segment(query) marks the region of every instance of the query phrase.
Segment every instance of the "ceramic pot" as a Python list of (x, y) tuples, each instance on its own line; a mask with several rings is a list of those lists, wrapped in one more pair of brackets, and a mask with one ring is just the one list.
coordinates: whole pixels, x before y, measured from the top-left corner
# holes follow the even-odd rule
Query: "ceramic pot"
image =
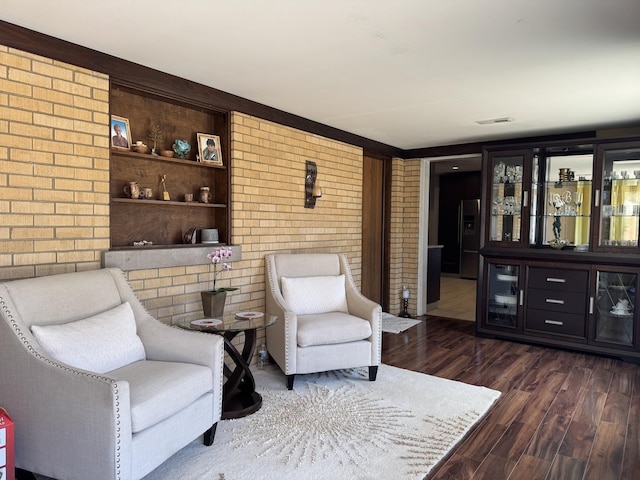
[(203, 309), (205, 318), (220, 318), (223, 316), (227, 292), (225, 291), (221, 292), (203, 291), (201, 294)]

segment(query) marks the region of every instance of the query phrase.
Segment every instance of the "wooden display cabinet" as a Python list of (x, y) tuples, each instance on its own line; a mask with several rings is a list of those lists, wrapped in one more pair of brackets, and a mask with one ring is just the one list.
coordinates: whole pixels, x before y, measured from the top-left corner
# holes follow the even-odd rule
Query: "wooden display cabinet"
[(588, 139), (570, 142), (529, 145), (494, 146), (485, 149), (483, 161), (484, 178), (481, 211), (483, 232), (480, 253), (481, 274), (478, 279), (477, 334), (617, 356), (640, 363), (640, 318), (636, 305), (640, 274), (640, 138), (628, 139)]
[[(130, 124), (129, 140), (133, 145), (137, 141), (142, 141), (151, 148), (155, 145), (148, 135), (157, 126), (163, 135), (156, 145), (156, 151), (171, 150), (175, 139), (187, 140), (192, 147), (185, 159), (167, 157), (149, 153), (137, 153), (129, 150), (112, 148), (110, 169), (111, 223), (111, 249), (133, 248), (133, 242), (145, 240), (153, 243), (153, 247), (170, 247), (185, 246), (183, 236), (191, 229), (218, 228), (220, 244), (228, 244), (230, 240), (230, 216), (229, 199), (230, 189), (229, 164), (230, 160), (228, 114), (216, 110), (209, 106), (195, 104), (166, 95), (112, 82), (111, 95), (111, 114), (128, 119)], [(197, 133), (217, 135), (221, 140), (222, 166), (196, 161), (198, 150)], [(142, 189), (150, 188), (154, 191), (152, 199), (130, 199), (123, 189), (130, 182), (137, 182)], [(199, 202), (199, 191), (202, 186), (209, 186), (213, 199), (208, 203)], [(169, 200), (164, 200), (162, 180), (164, 176)], [(194, 201), (186, 203), (184, 194), (193, 194)]]

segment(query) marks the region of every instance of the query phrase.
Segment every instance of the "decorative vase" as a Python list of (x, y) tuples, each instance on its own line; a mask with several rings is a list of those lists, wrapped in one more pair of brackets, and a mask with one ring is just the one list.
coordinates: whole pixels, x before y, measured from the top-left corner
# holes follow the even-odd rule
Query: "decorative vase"
[(203, 291), (201, 294), (203, 309), (204, 314), (206, 318), (218, 318), (223, 316), (227, 292), (225, 291), (220, 292), (208, 291)]

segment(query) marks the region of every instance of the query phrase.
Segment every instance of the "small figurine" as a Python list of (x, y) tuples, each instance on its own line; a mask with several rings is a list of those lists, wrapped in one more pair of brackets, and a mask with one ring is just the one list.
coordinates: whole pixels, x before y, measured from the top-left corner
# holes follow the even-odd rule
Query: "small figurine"
[(161, 183), (163, 191), (163, 200), (168, 201), (170, 201), (170, 196), (166, 186), (166, 175), (162, 175), (161, 179)]
[(147, 136), (147, 138), (153, 142), (152, 153), (154, 155), (158, 155), (157, 150), (157, 142), (163, 140), (163, 134), (161, 130), (159, 125), (154, 125), (156, 126), (152, 127)]

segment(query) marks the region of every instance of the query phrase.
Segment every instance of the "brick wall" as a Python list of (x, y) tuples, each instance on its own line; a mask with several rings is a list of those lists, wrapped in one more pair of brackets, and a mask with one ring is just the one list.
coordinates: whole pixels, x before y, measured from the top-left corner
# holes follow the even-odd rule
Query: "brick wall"
[[(240, 303), (243, 308), (264, 308), (264, 256), (272, 252), (343, 252), (348, 256), (355, 282), (360, 285), (362, 244), (362, 149), (240, 113), (234, 112), (231, 120), (232, 152), (232, 193), (233, 215), (232, 242), (243, 246), (243, 260), (234, 267), (234, 285), (241, 285), (241, 292), (231, 295), (231, 301)], [(316, 161), (323, 196), (317, 200), (315, 209), (304, 209), (305, 160)]]
[(415, 315), (417, 310), (416, 302), (417, 296), (419, 210), (420, 190), (420, 160), (411, 160), (393, 159), (392, 168), (392, 181), (393, 185), (391, 203), (390, 262), (390, 297), (389, 305), (391, 313), (396, 314), (402, 310), (401, 294), (404, 286), (410, 289), (410, 295), (408, 311), (411, 315)]
[[(99, 268), (101, 252), (109, 248), (109, 85), (105, 75), (0, 46), (0, 279), (22, 278), (71, 271)], [(264, 255), (269, 252), (344, 252), (349, 259), (356, 283), (360, 285), (362, 260), (362, 149), (240, 113), (231, 114), (232, 196), (232, 243), (242, 245), (243, 260), (235, 263), (233, 270), (220, 276), (220, 284), (240, 287), (227, 297), (232, 309), (264, 309)], [(151, 314), (168, 323), (178, 315), (197, 316), (201, 308), (199, 292), (211, 288), (212, 268), (208, 265), (150, 269), (127, 272), (130, 283)], [(404, 281), (414, 291), (416, 282), (406, 281), (406, 272), (417, 266), (417, 214), (419, 163), (408, 165), (396, 158), (394, 165), (392, 226), (392, 313), (400, 309), (399, 294)], [(305, 160), (315, 160), (323, 192), (314, 209), (304, 209)], [(416, 240), (409, 238), (414, 229)]]
[(30, 54), (0, 46), (0, 278), (18, 278), (97, 268), (100, 264), (100, 251), (109, 248), (109, 217), (108, 78), (104, 75)]

